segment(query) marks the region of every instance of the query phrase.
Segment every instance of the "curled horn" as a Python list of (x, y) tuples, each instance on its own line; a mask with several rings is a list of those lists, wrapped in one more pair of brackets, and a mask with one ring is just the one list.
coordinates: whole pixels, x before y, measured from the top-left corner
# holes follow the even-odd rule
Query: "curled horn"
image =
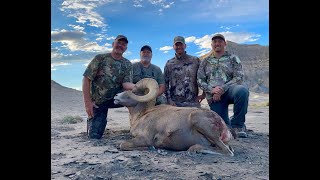
[(159, 86), (156, 80), (155, 80), (151, 78), (144, 78), (137, 82), (136, 85), (137, 89), (148, 89), (149, 91), (146, 95), (140, 96), (139, 96), (135, 94), (131, 91), (128, 91), (128, 96), (133, 99), (139, 102), (147, 102), (155, 98), (156, 98), (157, 94), (159, 90)]

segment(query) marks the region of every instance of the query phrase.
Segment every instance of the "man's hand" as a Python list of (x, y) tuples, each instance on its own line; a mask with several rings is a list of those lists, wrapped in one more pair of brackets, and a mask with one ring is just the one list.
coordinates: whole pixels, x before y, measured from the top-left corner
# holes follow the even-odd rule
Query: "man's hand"
[(196, 101), (200, 103), (202, 102), (202, 101), (205, 97), (205, 93), (204, 93), (201, 95), (196, 97)]
[(213, 99), (212, 97), (213, 101), (213, 102), (217, 102), (221, 100), (221, 95), (216, 93), (217, 94), (213, 94)]
[(217, 86), (211, 90), (211, 93), (214, 94), (219, 94), (221, 96), (224, 92), (223, 88), (219, 86)]
[(92, 118), (94, 115), (93, 111), (93, 107), (98, 108), (99, 108), (94, 102), (90, 101), (86, 101), (85, 103), (85, 107), (88, 117), (88, 118)]
[(220, 86), (216, 86), (216, 87), (212, 89), (211, 93), (213, 94), (213, 99), (212, 97), (213, 102), (217, 102), (221, 100), (221, 97), (224, 92), (223, 88)]

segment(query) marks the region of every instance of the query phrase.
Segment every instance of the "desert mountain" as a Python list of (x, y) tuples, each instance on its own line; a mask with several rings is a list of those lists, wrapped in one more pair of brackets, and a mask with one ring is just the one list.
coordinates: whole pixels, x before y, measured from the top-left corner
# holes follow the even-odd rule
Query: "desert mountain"
[[(83, 104), (82, 93), (83, 92), (74, 89), (63, 86), (52, 80), (51, 81), (51, 114), (60, 114), (60, 115), (66, 112), (71, 113), (84, 112), (85, 114), (85, 109)], [(68, 105), (66, 106), (61, 106), (63, 105)], [(54, 118), (56, 117), (51, 117)]]

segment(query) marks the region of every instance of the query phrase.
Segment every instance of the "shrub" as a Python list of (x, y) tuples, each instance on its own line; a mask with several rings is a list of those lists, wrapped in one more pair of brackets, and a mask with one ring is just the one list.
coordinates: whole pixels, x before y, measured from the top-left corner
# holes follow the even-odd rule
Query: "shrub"
[(269, 106), (269, 101), (265, 101), (267, 102), (254, 103), (250, 103), (249, 106), (254, 107), (262, 107)]
[(66, 116), (62, 119), (63, 123), (72, 124), (79, 123), (77, 122), (82, 122), (83, 121), (82, 117), (81, 117), (78, 115), (74, 116), (68, 115)]

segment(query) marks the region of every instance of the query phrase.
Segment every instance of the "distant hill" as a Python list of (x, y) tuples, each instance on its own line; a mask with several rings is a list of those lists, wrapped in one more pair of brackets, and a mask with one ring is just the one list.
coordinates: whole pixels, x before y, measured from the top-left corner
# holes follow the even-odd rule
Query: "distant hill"
[(80, 94), (83, 92), (73, 89), (74, 88), (70, 88), (63, 86), (56, 82), (52, 80), (51, 81), (51, 93), (55, 94), (56, 93), (60, 92), (61, 91), (68, 93), (80, 93)]
[[(244, 75), (245, 73), (244, 83), (249, 87), (251, 91), (261, 93), (259, 92), (268, 93), (269, 91), (269, 46), (263, 46), (256, 44), (249, 45), (245, 44), (238, 44), (227, 40), (227, 46), (226, 50), (233, 54), (238, 55), (243, 65)], [(210, 51), (209, 53), (200, 57), (201, 60), (210, 55), (211, 53)]]
[[(75, 106), (73, 106), (67, 107), (67, 109), (70, 112), (74, 110), (75, 111), (79, 110), (79, 106), (81, 111), (85, 110), (84, 109), (83, 105), (82, 92), (74, 89), (63, 86), (52, 80), (51, 81), (51, 106), (56, 108), (52, 109), (52, 111), (56, 111), (63, 112), (65, 109), (66, 111), (66, 107), (65, 107), (60, 104), (75, 104)], [(79, 105), (77, 104), (80, 104), (80, 106)]]

